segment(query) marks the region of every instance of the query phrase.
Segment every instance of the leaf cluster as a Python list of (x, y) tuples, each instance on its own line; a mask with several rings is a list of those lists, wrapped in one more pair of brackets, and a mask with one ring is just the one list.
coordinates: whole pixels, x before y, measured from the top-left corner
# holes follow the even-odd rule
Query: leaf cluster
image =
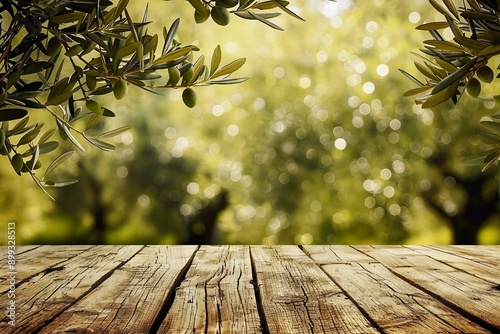
[(265, 1), (249, 0), (188, 0), (191, 5), (195, 10), (194, 14), (195, 22), (200, 23), (205, 22), (210, 16), (216, 24), (224, 26), (230, 23), (230, 14), (233, 14), (241, 18), (249, 20), (256, 20), (265, 24), (274, 29), (283, 30), (282, 28), (269, 20), (281, 15), (281, 13), (272, 11), (276, 9), (285, 13), (299, 20), (304, 20), (288, 8), (289, 2), (284, 0), (263, 0)]
[[(421, 61), (414, 64), (417, 69), (425, 78), (424, 82), (403, 70), (399, 70), (418, 87), (404, 93), (405, 96), (417, 96), (415, 102), (425, 108), (430, 108), (451, 100), (455, 106), (466, 91), (472, 98), (480, 98), (482, 84), (489, 84), (495, 79), (500, 78), (500, 66), (496, 67), (497, 75), (489, 65), (491, 59), (500, 55), (500, 5), (499, 1), (477, 0), (468, 0), (463, 2), (463, 6), (457, 7), (452, 0), (443, 0), (442, 4), (434, 0), (428, 0), (434, 9), (444, 16), (444, 21), (426, 23), (419, 25), (416, 29), (429, 31), (432, 39), (424, 41), (424, 48), (420, 49), (424, 56), (418, 55)], [(500, 158), (500, 123), (496, 121), (500, 115), (493, 115), (493, 119), (482, 123), (486, 130), (480, 132), (480, 136), (486, 144), (496, 146), (492, 149), (466, 158), (462, 162), (467, 165), (484, 165), (483, 171), (498, 162)], [(450, 29), (453, 35), (452, 40), (445, 40), (440, 32), (446, 28)], [(494, 95), (492, 100), (499, 104), (500, 95)], [(500, 165), (497, 175), (500, 183)]]
[[(112, 94), (117, 100), (126, 96), (129, 84), (151, 92), (155, 88), (177, 88), (203, 85), (240, 83), (247, 78), (227, 78), (245, 63), (244, 57), (221, 67), (222, 54), (219, 46), (214, 51), (210, 64), (205, 64), (205, 56), (194, 57), (194, 52), (199, 51), (195, 45), (183, 45), (174, 38), (180, 23), (177, 18), (168, 29), (164, 27), (161, 35), (148, 33), (147, 6), (141, 21), (135, 23), (127, 10), (128, 0), (120, 0), (115, 5), (107, 0), (54, 1), (50, 0), (33, 1), (15, 1), (3, 2), (0, 10), (1, 22), (0, 49), (0, 153), (8, 158), (17, 174), (29, 173), (40, 187), (60, 186), (77, 182), (73, 180), (57, 182), (46, 180), (46, 176), (71, 155), (65, 152), (50, 164), (40, 179), (34, 174), (41, 166), (39, 155), (55, 150), (59, 144), (58, 140), (48, 141), (57, 131), (63, 140), (68, 140), (80, 150), (84, 152), (83, 140), (103, 150), (111, 150), (115, 147), (104, 140), (128, 130), (128, 125), (103, 133), (98, 133), (96, 125), (106, 118), (115, 116), (114, 112), (102, 105), (99, 101)], [(44, 122), (30, 123), (29, 115), (34, 109), (50, 113), (56, 126), (42, 133)]]

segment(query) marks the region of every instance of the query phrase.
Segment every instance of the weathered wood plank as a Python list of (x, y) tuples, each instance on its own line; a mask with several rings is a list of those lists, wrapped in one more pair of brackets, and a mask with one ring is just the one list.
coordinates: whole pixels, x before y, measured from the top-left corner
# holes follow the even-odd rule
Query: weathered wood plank
[[(67, 260), (91, 248), (93, 246), (34, 246), (17, 246), (16, 263), (16, 284), (19, 284), (29, 278), (45, 271), (50, 271), (50, 268), (59, 267)], [(0, 293), (7, 292), (8, 286), (4, 284), (0, 284)], [(2, 276), (0, 279), (0, 283), (6, 279)], [(7, 252), (7, 247), (3, 248), (5, 255)], [(6, 258), (5, 256), (1, 263), (6, 263)]]
[[(461, 257), (448, 252), (426, 246), (403, 246), (416, 252), (416, 254), (426, 255), (446, 265), (451, 266), (459, 270), (461, 270), (469, 274), (489, 281), (493, 284), (500, 280), (500, 254), (498, 254), (498, 259), (497, 263), (490, 266), (478, 261), (476, 256), (475, 260), (474, 260)], [(481, 253), (481, 248), (477, 247), (476, 254)], [(453, 251), (453, 248), (449, 249)]]
[(260, 323), (252, 280), (252, 272), (248, 246), (202, 246), (198, 251), (186, 276), (177, 290), (174, 301), (157, 333), (261, 333)]
[(251, 253), (254, 263), (266, 323), (269, 333), (374, 333), (378, 332), (347, 297), (309, 257), (296, 246), (281, 246), (279, 247), (251, 247)]
[(335, 263), (338, 264), (345, 263), (343, 264), (362, 263), (370, 263), (379, 262), (369, 257), (350, 246), (344, 245), (335, 245), (334, 247), (324, 246), (314, 246), (303, 246), (305, 253), (309, 255), (318, 265), (329, 264)]
[[(490, 333), (443, 304), (393, 274), (380, 263), (375, 263), (373, 259), (357, 251), (357, 255), (353, 256), (353, 249), (349, 247), (340, 248), (336, 246), (328, 248), (327, 247), (305, 246), (304, 250), (316, 261), (322, 263), (322, 267), (325, 271), (340, 287), (365, 313), (384, 333)], [(356, 258), (356, 262), (344, 262), (350, 258)], [(327, 260), (330, 253), (330, 261)]]
[(486, 266), (498, 268), (500, 265), (500, 248), (497, 246), (466, 246), (461, 245), (457, 246), (427, 246), (432, 248), (471, 260), (475, 262), (480, 263)]
[(0, 333), (31, 333), (39, 330), (62, 312), (84, 296), (104, 280), (110, 273), (129, 259), (143, 247), (139, 246), (99, 246), (78, 255), (65, 262), (63, 266), (42, 272), (23, 283), (16, 290), (16, 326), (12, 327), (8, 325), (4, 317), (0, 323)]
[(396, 248), (361, 246), (354, 247), (377, 260), (386, 266), (400, 277), (463, 314), (469, 318), (493, 331), (500, 331), (500, 292), (496, 288), (500, 282), (500, 278), (494, 283), (472, 275), (445, 264), (425, 255), (416, 255), (411, 249), (402, 247)]
[(161, 313), (165, 303), (174, 292), (175, 286), (188, 265), (197, 247), (193, 246), (148, 246), (135, 255), (131, 260), (113, 272), (114, 273), (95, 289), (71, 307), (65, 311), (39, 334), (79, 333), (149, 333), (157, 315)]
[[(42, 247), (39, 245), (19, 245), (15, 247), (16, 249), (16, 256), (28, 252), (37, 248)], [(0, 246), (0, 250), (1, 252), (0, 257), (0, 261), (2, 264), (6, 260), (8, 255), (7, 252), (8, 246)]]

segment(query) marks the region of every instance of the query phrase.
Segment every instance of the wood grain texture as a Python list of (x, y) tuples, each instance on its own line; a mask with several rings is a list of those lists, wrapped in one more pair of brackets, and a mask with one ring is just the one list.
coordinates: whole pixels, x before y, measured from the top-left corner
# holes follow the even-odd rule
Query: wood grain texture
[[(132, 333), (136, 334), (173, 333), (261, 333), (265, 334), (334, 333), (500, 333), (500, 246), (414, 246), (103, 246), (29, 246), (16, 248), (16, 326), (10, 326), (5, 312), (0, 317), (0, 333), (36, 333), (40, 334), (85, 333)], [(12, 299), (8, 297), (10, 282), (5, 272), (0, 274), (0, 307), (5, 308)], [(7, 247), (0, 247), (0, 260), (7, 261)]]
[(132, 259), (121, 267), (114, 271), (112, 275), (90, 293), (64, 312), (40, 333), (45, 334), (68, 333), (148, 333), (155, 320), (156, 315), (160, 313), (165, 301), (172, 295), (179, 276), (189, 263), (197, 247), (193, 246), (168, 247), (156, 246), (148, 246), (135, 255)]
[[(43, 246), (39, 247), (27, 246), (16, 247), (17, 254), (15, 258), (16, 262), (16, 283), (19, 284), (30, 278), (43, 272), (46, 272), (52, 270), (57, 270), (64, 265), (65, 262), (74, 257), (91, 248), (93, 246)], [(4, 293), (8, 288), (6, 284), (2, 284), (2, 281), (6, 278), (0, 277), (0, 293)], [(6, 263), (6, 252), (3, 252), (2, 264)]]
[(453, 308), (461, 313), (494, 331), (500, 331), (500, 292), (497, 288), (500, 282), (500, 277), (493, 282), (478, 277), (440, 262), (429, 256), (421, 255), (406, 247), (357, 246), (356, 248), (385, 265), (390, 267), (391, 271), (403, 279)]
[(265, 319), (269, 333), (377, 333), (376, 329), (372, 326), (359, 310), (316, 264), (296, 246), (282, 246), (280, 247), (255, 247), (251, 248)]
[(486, 266), (491, 267), (498, 268), (500, 265), (500, 256), (499, 254), (500, 250), (498, 246), (465, 246), (462, 245), (458, 246), (429, 246), (427, 247), (458, 256), (468, 259), (477, 263), (480, 263)]
[(260, 323), (252, 280), (252, 273), (248, 246), (202, 246), (197, 253), (185, 278), (177, 290), (175, 299), (166, 317), (157, 333), (261, 333)]
[[(16, 291), (16, 303), (17, 309), (16, 324), (13, 328), (7, 324), (5, 317), (0, 323), (0, 333), (31, 333), (40, 329), (50, 322), (62, 312), (96, 287), (116, 268), (132, 258), (142, 247), (138, 246), (101, 246), (90, 249), (76, 257), (71, 258), (64, 262), (63, 266), (44, 271), (33, 277), (18, 287)], [(29, 261), (36, 262), (36, 256)]]
[[(351, 248), (326, 248), (304, 247), (305, 251), (309, 254), (314, 261), (319, 260), (322, 264), (325, 271), (339, 286), (364, 312), (384, 333), (488, 333), (490, 332), (478, 326), (440, 302), (393, 274), (385, 267), (368, 256)], [(356, 262), (345, 263), (346, 258), (356, 258)], [(327, 254), (332, 254), (329, 262), (327, 258)], [(352, 256), (353, 249), (358, 255)]]
[[(442, 251), (426, 246), (406, 246), (404, 247), (416, 252), (413, 254), (418, 254), (425, 255), (446, 265), (465, 272), (469, 274), (489, 281), (493, 284), (497, 283), (500, 279), (500, 254), (497, 254), (497, 265), (487, 265), (480, 261), (476, 257), (473, 259), (466, 258), (447, 252), (445, 247)], [(495, 261), (489, 261), (490, 264), (494, 264)]]

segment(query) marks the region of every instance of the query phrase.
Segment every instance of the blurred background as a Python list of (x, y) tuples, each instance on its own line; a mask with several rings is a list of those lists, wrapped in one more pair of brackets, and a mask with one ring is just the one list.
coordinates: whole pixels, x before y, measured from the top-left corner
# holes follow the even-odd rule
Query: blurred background
[[(189, 2), (151, 0), (149, 4), (150, 29), (159, 32), (177, 17), (182, 17), (177, 39), (184, 44), (196, 43), (209, 60), (214, 47), (221, 44), (224, 64), (244, 56), (248, 61), (237, 74), (251, 78), (242, 84), (196, 88), (199, 103), (192, 109), (185, 107), (181, 99), (182, 90), (165, 90), (156, 95), (132, 88), (124, 100), (116, 101), (111, 97), (101, 103), (116, 113), (117, 117), (106, 122), (100, 130), (130, 124), (133, 129), (114, 138), (117, 150), (108, 153), (86, 145), (87, 152), (76, 155), (59, 168), (59, 174), (80, 180), (73, 186), (49, 190), (57, 201), (51, 201), (28, 176), (18, 177), (4, 158), (0, 167), (0, 222), (15, 221), (17, 244), (305, 244), (500, 243), (500, 211), (495, 177), (489, 172), (481, 173), (479, 167), (465, 167), (459, 163), (462, 158), (481, 149), (477, 133), (480, 119), (499, 109), (494, 102), (465, 96), (452, 111), (450, 106), (424, 110), (402, 94), (415, 86), (399, 72), (398, 67), (417, 75), (413, 64), (427, 32), (414, 30), (419, 23), (443, 19), (426, 0), (406, 1), (391, 0), (351, 1), (298, 0), (292, 9), (306, 19), (304, 23), (283, 14), (274, 21), (286, 30), (282, 33), (260, 23), (232, 17), (228, 26), (222, 28), (211, 21), (196, 26)], [(129, 9), (136, 19), (141, 19), (146, 2), (132, 1)], [(483, 88), (482, 95), (491, 97), (499, 88), (497, 83)], [(52, 124), (53, 120), (40, 114), (40, 119)]]

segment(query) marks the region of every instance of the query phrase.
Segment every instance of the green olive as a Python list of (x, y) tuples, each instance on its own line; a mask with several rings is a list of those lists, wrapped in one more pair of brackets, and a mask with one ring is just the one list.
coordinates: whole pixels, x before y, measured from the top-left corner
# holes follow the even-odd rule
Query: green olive
[(102, 109), (100, 105), (97, 101), (89, 99), (89, 100), (86, 101), (86, 105), (87, 109), (97, 114), (101, 114), (102, 113)]
[(196, 101), (197, 99), (196, 92), (191, 88), (187, 88), (183, 91), (182, 95), (182, 99), (184, 103), (187, 107), (192, 108), (196, 105)]
[(212, 8), (211, 15), (213, 21), (219, 25), (224, 26), (228, 24), (230, 20), (229, 11), (224, 7), (216, 5)]
[(123, 80), (120, 80), (116, 82), (113, 88), (113, 93), (116, 99), (119, 100), (125, 97), (127, 93), (128, 89), (128, 87), (127, 83)]
[(477, 98), (479, 95), (481, 91), (481, 84), (478, 79), (474, 78), (471, 78), (467, 84), (466, 89), (467, 93), (472, 97)]
[(180, 78), (180, 73), (178, 68), (176, 67), (170, 67), (169, 69), (168, 67), (169, 78), (169, 82), (172, 86), (176, 87), (174, 86), (179, 82)]
[(493, 71), (490, 67), (486, 66), (483, 66), (477, 70), (477, 75), (480, 80), (486, 83), (490, 83), (493, 81), (494, 75)]
[(11, 163), (15, 171), (18, 173), (20, 172), (24, 165), (24, 162), (22, 157), (21, 154), (16, 154), (12, 157), (11, 162)]
[(47, 54), (50, 56), (55, 56), (60, 50), (62, 45), (61, 41), (58, 36), (53, 36), (49, 41), (47, 45)]

